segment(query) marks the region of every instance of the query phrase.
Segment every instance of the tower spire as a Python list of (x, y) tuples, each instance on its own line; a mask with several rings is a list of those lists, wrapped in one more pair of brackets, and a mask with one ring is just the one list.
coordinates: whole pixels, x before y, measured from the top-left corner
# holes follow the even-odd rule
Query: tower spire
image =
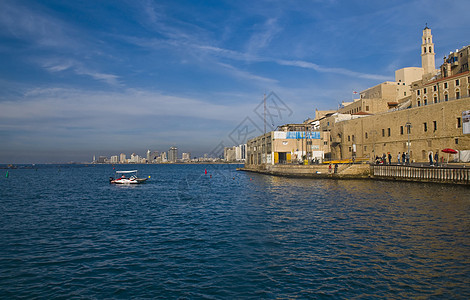
[(424, 74), (433, 74), (436, 72), (435, 67), (435, 59), (434, 44), (432, 40), (432, 36), (430, 27), (429, 29), (426, 22), (426, 26), (423, 31), (421, 50), (422, 63), (422, 67), (424, 71)]

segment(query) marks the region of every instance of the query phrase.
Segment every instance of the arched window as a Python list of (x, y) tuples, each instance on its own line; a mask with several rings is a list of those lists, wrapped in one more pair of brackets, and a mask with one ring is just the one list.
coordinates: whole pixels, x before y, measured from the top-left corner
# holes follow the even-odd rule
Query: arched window
[(426, 53), (426, 47), (424, 47), (423, 50), (424, 53)]
[(424, 102), (423, 105), (427, 105), (427, 99), (425, 96), (423, 102)]
[(432, 49), (433, 48), (429, 47), (429, 53), (432, 53)]
[(433, 97), (433, 101), (434, 103), (438, 103), (438, 99), (437, 94), (434, 94)]
[(460, 99), (460, 89), (456, 89), (456, 99)]

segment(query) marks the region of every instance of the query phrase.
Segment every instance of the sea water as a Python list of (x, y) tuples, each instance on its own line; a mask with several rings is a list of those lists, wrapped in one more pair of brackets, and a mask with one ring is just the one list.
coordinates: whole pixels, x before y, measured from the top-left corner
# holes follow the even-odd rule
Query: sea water
[(0, 189), (0, 298), (124, 298), (207, 299), (322, 298), (407, 298), (470, 299), (470, 200), (468, 187), (402, 182), (296, 179), (269, 176), (236, 171), (236, 165), (138, 165), (114, 166), (118, 170), (138, 169), (140, 177), (150, 177), (147, 183), (139, 185), (109, 185), (109, 177), (114, 176), (113, 165), (41, 165), (26, 169), (5, 170), (1, 170)]

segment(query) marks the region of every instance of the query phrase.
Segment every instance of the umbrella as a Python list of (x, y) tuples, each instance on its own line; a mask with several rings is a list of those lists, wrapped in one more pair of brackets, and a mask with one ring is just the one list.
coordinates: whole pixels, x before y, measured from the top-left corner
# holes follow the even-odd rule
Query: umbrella
[(455, 150), (450, 148), (446, 148), (442, 150), (441, 151), (445, 153), (454, 154), (458, 153), (459, 152)]
[(447, 160), (447, 164), (448, 164), (449, 158), (449, 154), (455, 154), (459, 152), (455, 150), (450, 148), (446, 148), (442, 150), (441, 151), (448, 154)]

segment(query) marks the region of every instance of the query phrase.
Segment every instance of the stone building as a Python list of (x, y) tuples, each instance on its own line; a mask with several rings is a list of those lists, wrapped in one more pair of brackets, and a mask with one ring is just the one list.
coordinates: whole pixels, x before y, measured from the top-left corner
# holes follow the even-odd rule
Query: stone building
[(248, 165), (273, 164), (282, 164), (291, 163), (298, 164), (307, 161), (311, 162), (316, 161), (321, 162), (324, 158), (324, 147), (326, 147), (324, 141), (326, 133), (320, 131), (315, 129), (313, 124), (305, 123), (300, 124), (287, 124), (278, 127), (276, 131), (269, 132), (261, 136), (251, 139), (247, 143), (247, 156), (245, 164)]
[[(442, 154), (441, 149), (452, 148), (463, 153), (470, 149), (470, 76), (468, 66), (470, 54), (470, 46), (451, 52), (439, 69), (435, 69), (435, 54), (431, 31), (426, 25), (423, 31), (421, 47), (421, 67), (403, 68), (395, 71), (395, 81), (384, 82), (360, 92), (360, 97), (349, 103), (344, 103), (337, 111), (316, 111), (314, 119), (302, 124), (289, 124), (279, 127), (277, 130), (247, 141), (247, 164), (257, 165), (262, 164), (294, 163), (307, 159), (319, 158), (329, 160), (359, 159), (372, 161), (375, 157), (390, 153), (395, 163), (399, 154), (408, 153), (412, 162), (427, 162), (429, 152)], [(308, 132), (315, 134), (309, 136)]]
[[(331, 134), (330, 141), (330, 154), (333, 159), (345, 159), (353, 157), (372, 159), (376, 156), (391, 153), (395, 162), (399, 153), (408, 152), (412, 161), (423, 162), (428, 160), (428, 154), (432, 152), (442, 154), (440, 151), (445, 148), (451, 148), (462, 151), (470, 149), (470, 134), (464, 132), (463, 117), (470, 109), (470, 75), (468, 70), (469, 46), (451, 53), (448, 58), (444, 58), (444, 64), (436, 71), (434, 64), (434, 46), (430, 29), (426, 26), (423, 32), (421, 51), (422, 63), (422, 68), (406, 68), (396, 71), (396, 88), (395, 102), (391, 101), (394, 95), (390, 87), (394, 85), (386, 82), (362, 92), (361, 99), (343, 108), (336, 113), (325, 116), (320, 121), (322, 130), (327, 131)], [(372, 109), (367, 110), (367, 103), (358, 102), (363, 99), (370, 99), (377, 105)], [(349, 113), (351, 117), (341, 116), (341, 112)]]

